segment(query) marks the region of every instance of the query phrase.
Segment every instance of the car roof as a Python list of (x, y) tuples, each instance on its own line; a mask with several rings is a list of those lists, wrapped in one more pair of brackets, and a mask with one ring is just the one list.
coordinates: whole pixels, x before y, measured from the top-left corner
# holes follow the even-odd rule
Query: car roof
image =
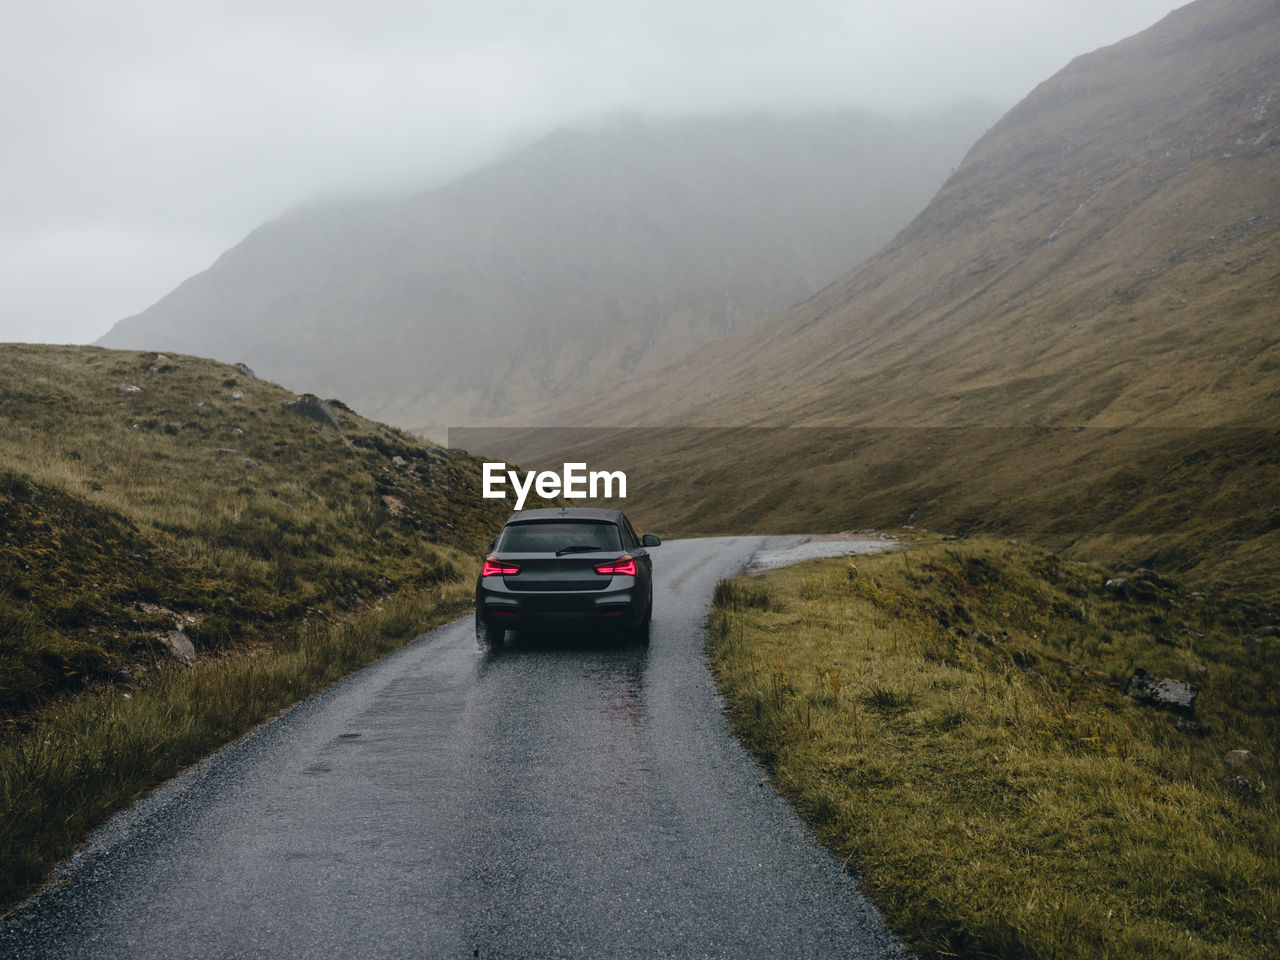
[(615, 509), (610, 509), (579, 507), (563, 507), (561, 508), (542, 508), (518, 511), (506, 521), (507, 525), (514, 523), (562, 520), (586, 520), (601, 522), (621, 523), (624, 518), (622, 511)]

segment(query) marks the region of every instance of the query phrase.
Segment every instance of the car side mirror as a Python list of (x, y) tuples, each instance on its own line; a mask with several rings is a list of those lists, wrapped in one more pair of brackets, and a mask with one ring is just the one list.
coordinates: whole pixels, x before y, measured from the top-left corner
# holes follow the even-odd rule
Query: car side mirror
[(661, 541), (658, 536), (651, 534), (645, 534), (642, 538), (642, 545), (645, 547), (655, 547), (661, 545)]
[(491, 552), (496, 548), (497, 537), (492, 539), (488, 548), (488, 551)]

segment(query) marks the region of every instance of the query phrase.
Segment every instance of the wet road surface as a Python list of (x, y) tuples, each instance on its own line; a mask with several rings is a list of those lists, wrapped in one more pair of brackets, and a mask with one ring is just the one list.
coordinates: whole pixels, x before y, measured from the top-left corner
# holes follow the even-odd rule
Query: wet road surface
[(260, 728), (115, 818), (60, 873), (60, 880), (0, 923), (0, 957), (505, 957), (896, 957), (905, 953), (835, 858), (815, 843), (748, 754), (731, 737), (702, 655), (703, 624), (715, 580), (739, 572), (758, 548), (786, 543), (777, 537), (671, 541), (654, 550), (655, 614), (649, 648), (607, 638), (510, 635), (503, 649), (487, 653), (477, 644), (470, 617), (435, 631)]

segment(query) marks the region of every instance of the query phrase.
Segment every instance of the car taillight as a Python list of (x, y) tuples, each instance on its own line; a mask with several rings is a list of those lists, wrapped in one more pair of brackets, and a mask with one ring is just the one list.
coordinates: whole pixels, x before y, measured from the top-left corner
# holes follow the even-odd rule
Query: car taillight
[(519, 573), (519, 567), (509, 562), (501, 561), (492, 556), (485, 559), (482, 571), (482, 577), (499, 575), (506, 576), (515, 575)]
[(615, 575), (636, 576), (636, 560), (627, 554), (614, 561), (596, 566), (595, 573), (602, 575)]

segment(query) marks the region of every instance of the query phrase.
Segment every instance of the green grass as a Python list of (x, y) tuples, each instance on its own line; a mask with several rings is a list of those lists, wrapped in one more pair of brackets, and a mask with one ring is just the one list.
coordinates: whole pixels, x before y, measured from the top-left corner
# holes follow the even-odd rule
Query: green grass
[[(1278, 815), (1280, 640), (1250, 632), (1280, 619), (1276, 611), (1171, 583), (1136, 580), (1132, 597), (1118, 600), (1101, 588), (1105, 577), (1122, 574), (1009, 544), (959, 542), (917, 546), (906, 552), (848, 561), (822, 561), (721, 585), (709, 626), (709, 653), (737, 732), (768, 766), (779, 790), (793, 800), (822, 840), (854, 869), (895, 928), (930, 957), (1275, 957), (1280, 950), (1280, 819)], [(1178, 729), (1174, 715), (1139, 705), (1124, 693), (1136, 667), (1196, 684), (1198, 734)], [(1240, 767), (1226, 759), (1236, 749), (1251, 754)]]

